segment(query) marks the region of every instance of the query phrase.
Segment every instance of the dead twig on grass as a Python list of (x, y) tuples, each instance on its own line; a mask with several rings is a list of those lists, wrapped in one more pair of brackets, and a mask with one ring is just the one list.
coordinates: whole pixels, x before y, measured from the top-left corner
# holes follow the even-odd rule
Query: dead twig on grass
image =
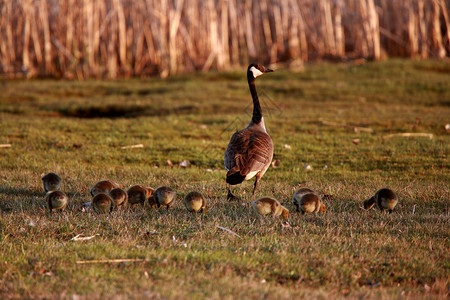
[(78, 261), (75, 263), (80, 264), (85, 264), (102, 263), (114, 263), (133, 262), (143, 262), (146, 260), (144, 259), (104, 259), (100, 260), (88, 260)]
[(226, 228), (219, 226), (217, 226), (217, 228), (227, 231), (231, 233), (240, 238), (241, 238), (239, 235), (232, 231)]
[(135, 144), (137, 145), (122, 146), (121, 149), (133, 149), (138, 148), (142, 148), (145, 146), (142, 144)]
[(397, 137), (427, 137), (430, 139), (434, 138), (432, 133), (394, 133), (396, 134), (391, 134), (383, 136), (383, 140), (386, 140), (390, 138)]
[(324, 125), (336, 127), (340, 127), (350, 129), (354, 131), (355, 132), (364, 132), (371, 133), (375, 130), (371, 129), (373, 128), (355, 126), (344, 124), (346, 123), (339, 123), (330, 121), (323, 119), (319, 119), (320, 122)]
[(96, 234), (91, 236), (85, 237), (81, 237), (82, 234), (78, 234), (78, 235), (72, 238), (71, 240), (74, 241), (84, 241), (92, 239), (96, 236), (100, 235), (98, 234)]

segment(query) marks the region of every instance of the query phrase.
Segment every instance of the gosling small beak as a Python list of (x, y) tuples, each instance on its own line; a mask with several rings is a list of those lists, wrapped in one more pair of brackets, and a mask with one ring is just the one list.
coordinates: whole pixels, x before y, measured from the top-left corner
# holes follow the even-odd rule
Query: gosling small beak
[(268, 68), (264, 67), (264, 73), (271, 72), (273, 72), (273, 70)]

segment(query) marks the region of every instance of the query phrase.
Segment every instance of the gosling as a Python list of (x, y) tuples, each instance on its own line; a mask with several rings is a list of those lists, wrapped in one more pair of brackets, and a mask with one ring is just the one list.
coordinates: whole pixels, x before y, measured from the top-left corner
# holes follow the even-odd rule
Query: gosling
[(323, 213), (326, 211), (326, 207), (323, 203), (318, 195), (314, 193), (307, 193), (302, 196), (297, 203), (297, 211), (301, 212), (302, 214), (309, 213), (315, 213), (319, 212), (319, 211)]
[(364, 208), (367, 210), (371, 209), (374, 206), (375, 202), (382, 213), (384, 210), (388, 210), (389, 213), (392, 213), (393, 209), (394, 209), (398, 202), (398, 198), (394, 191), (390, 189), (386, 188), (382, 188), (375, 193), (375, 195), (365, 201), (364, 202)]
[(192, 191), (185, 196), (184, 200), (184, 204), (187, 210), (191, 212), (199, 212), (201, 213), (207, 210), (206, 205), (206, 200), (202, 194), (198, 192), (194, 191)]
[(93, 197), (97, 195), (99, 193), (103, 193), (108, 194), (112, 189), (116, 188), (121, 187), (120, 185), (112, 181), (108, 180), (103, 180), (98, 182), (91, 188), (90, 192)]
[(48, 173), (41, 178), (41, 179), (43, 183), (44, 190), (46, 193), (52, 191), (56, 191), (61, 189), (62, 181), (61, 177), (58, 175), (54, 173)]
[(289, 217), (289, 210), (280, 204), (280, 202), (275, 199), (267, 197), (264, 197), (252, 202), (252, 205), (255, 210), (261, 215), (267, 215), (278, 216), (282, 215), (283, 218), (286, 219)]
[(104, 193), (99, 193), (94, 196), (94, 197), (92, 201), (92, 206), (95, 212), (98, 213), (107, 213), (111, 212), (113, 205), (113, 199), (108, 195)]
[(165, 205), (168, 210), (175, 202), (176, 198), (176, 192), (175, 190), (171, 188), (166, 186), (162, 186), (162, 187), (157, 188), (149, 199), (149, 203), (151, 207), (156, 205), (158, 208)]
[(298, 213), (300, 210), (299, 205), (301, 197), (306, 194), (311, 193), (316, 193), (313, 190), (305, 187), (302, 187), (295, 193), (293, 197), (292, 202), (296, 207)]
[(135, 185), (130, 188), (129, 188), (127, 192), (128, 196), (128, 201), (130, 205), (139, 204), (140, 204), (144, 205), (145, 201), (153, 194), (154, 190), (154, 189), (149, 187), (145, 187), (141, 185)]
[(118, 209), (126, 207), (126, 206), (128, 203), (128, 194), (123, 189), (119, 188), (115, 188), (110, 191), (109, 195), (112, 199), (113, 201), (113, 206)]
[(66, 207), (68, 203), (68, 197), (64, 192), (60, 191), (51, 191), (46, 193), (46, 200), (50, 212), (51, 214), (54, 209), (57, 210), (64, 210)]

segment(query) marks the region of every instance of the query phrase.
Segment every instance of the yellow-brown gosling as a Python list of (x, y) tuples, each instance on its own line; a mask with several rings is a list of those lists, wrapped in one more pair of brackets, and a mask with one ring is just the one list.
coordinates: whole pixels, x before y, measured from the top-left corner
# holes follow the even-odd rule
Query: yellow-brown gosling
[(149, 199), (149, 203), (151, 207), (152, 206), (156, 204), (159, 208), (160, 206), (164, 206), (168, 209), (175, 203), (176, 197), (176, 192), (175, 190), (171, 188), (166, 186), (162, 186), (157, 188)]
[(255, 210), (261, 215), (267, 215), (278, 216), (282, 215), (284, 219), (287, 219), (289, 215), (289, 210), (280, 204), (280, 202), (273, 198), (268, 197), (264, 197), (252, 202), (252, 205)]
[(93, 210), (97, 213), (107, 213), (111, 212), (113, 205), (113, 199), (108, 195), (104, 193), (99, 193), (95, 195), (92, 201), (92, 206)]
[(200, 193), (195, 191), (192, 191), (185, 196), (184, 200), (184, 204), (187, 210), (191, 212), (201, 212), (205, 211), (206, 213), (206, 200), (204, 196)]
[(128, 196), (128, 201), (130, 205), (139, 204), (140, 204), (144, 205), (145, 201), (152, 195), (154, 191), (153, 188), (147, 187), (140, 185), (133, 185), (135, 186), (130, 187), (127, 192)]
[(41, 178), (43, 183), (44, 190), (46, 193), (50, 191), (56, 191), (61, 189), (62, 181), (61, 177), (58, 175), (54, 173), (48, 173)]
[(55, 209), (60, 210), (64, 210), (68, 203), (68, 197), (64, 192), (60, 191), (51, 191), (46, 193), (46, 202), (47, 202), (50, 213)]
[(91, 188), (90, 192), (93, 197), (97, 195), (99, 193), (103, 193), (108, 194), (112, 189), (116, 188), (121, 187), (120, 185), (112, 181), (108, 180), (103, 180), (98, 182)]
[(364, 208), (367, 210), (373, 207), (374, 204), (376, 203), (378, 207), (381, 211), (386, 210), (388, 210), (391, 214), (398, 202), (398, 198), (396, 194), (390, 189), (386, 188), (382, 188), (375, 193), (375, 195), (365, 201), (364, 202)]
[(115, 188), (111, 190), (109, 194), (113, 201), (113, 206), (117, 208), (124, 208), (128, 203), (128, 194), (123, 189), (119, 188)]
[(315, 213), (319, 212), (319, 211), (323, 213), (326, 211), (326, 207), (323, 203), (318, 195), (314, 193), (308, 193), (303, 195), (298, 203), (297, 209), (303, 214), (308, 213)]
[(292, 202), (296, 207), (298, 213), (300, 210), (299, 204), (300, 202), (301, 197), (306, 194), (311, 193), (315, 193), (315, 191), (311, 189), (305, 187), (301, 187), (303, 188), (298, 189), (294, 195), (292, 201)]

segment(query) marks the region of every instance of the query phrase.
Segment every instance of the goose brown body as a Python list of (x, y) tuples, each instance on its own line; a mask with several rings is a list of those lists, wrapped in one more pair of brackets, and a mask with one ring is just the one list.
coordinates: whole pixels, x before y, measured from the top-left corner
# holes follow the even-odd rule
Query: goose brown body
[(121, 208), (125, 207), (128, 203), (128, 195), (123, 189), (119, 188), (115, 188), (110, 191), (109, 195), (112, 199), (113, 201), (113, 206), (117, 208)]
[(154, 190), (152, 188), (143, 186), (141, 185), (135, 185), (131, 187), (130, 187), (127, 192), (128, 196), (128, 202), (133, 205), (134, 204), (141, 204), (143, 205), (148, 198), (152, 195)]
[(112, 189), (116, 188), (121, 187), (120, 185), (112, 181), (108, 180), (103, 180), (98, 182), (91, 188), (90, 192), (93, 197), (99, 193), (103, 193), (108, 194)]
[(206, 200), (202, 194), (198, 192), (194, 191), (192, 191), (185, 196), (184, 200), (184, 204), (187, 210), (191, 212), (202, 212), (207, 209), (206, 208)]
[(47, 193), (46, 198), (46, 202), (47, 202), (50, 213), (55, 209), (60, 210), (64, 210), (68, 203), (68, 197), (64, 192), (60, 191), (51, 191)]
[(305, 193), (300, 199), (297, 205), (297, 211), (299, 211), (303, 214), (308, 213), (316, 213), (320, 211), (323, 213), (326, 211), (326, 207), (323, 203), (318, 195), (314, 193)]
[(287, 219), (289, 215), (289, 210), (282, 206), (279, 201), (273, 198), (268, 197), (264, 197), (252, 202), (252, 205), (255, 210), (261, 215), (283, 216), (283, 218)]
[(50, 173), (52, 172), (48, 173), (41, 178), (43, 185), (44, 190), (46, 193), (50, 191), (56, 191), (61, 189), (62, 181), (61, 177), (55, 173)]
[(111, 212), (113, 204), (113, 199), (108, 195), (104, 193), (99, 193), (93, 198), (92, 202), (92, 206), (95, 212), (98, 213), (107, 213)]
[[(256, 177), (253, 190), (252, 197), (254, 196), (258, 183), (269, 167), (272, 161), (273, 155), (273, 142), (266, 130), (262, 113), (261, 107), (256, 90), (255, 83), (255, 78), (260, 75), (266, 72), (272, 72), (272, 70), (268, 69), (261, 65), (255, 65), (251, 64), (248, 68), (247, 75), (250, 90), (253, 100), (253, 114), (252, 119), (247, 127), (234, 133), (231, 138), (224, 155), (224, 164), (227, 172), (226, 177), (226, 182), (230, 185), (236, 185), (241, 183), (246, 180)], [(230, 187), (228, 190), (228, 199), (232, 199), (236, 198), (231, 192)]]
[(394, 191), (390, 189), (386, 188), (382, 188), (375, 193), (375, 195), (365, 201), (364, 202), (364, 208), (368, 210), (374, 206), (374, 204), (377, 204), (377, 206), (381, 211), (386, 210), (388, 210), (391, 214), (398, 202), (398, 198)]

